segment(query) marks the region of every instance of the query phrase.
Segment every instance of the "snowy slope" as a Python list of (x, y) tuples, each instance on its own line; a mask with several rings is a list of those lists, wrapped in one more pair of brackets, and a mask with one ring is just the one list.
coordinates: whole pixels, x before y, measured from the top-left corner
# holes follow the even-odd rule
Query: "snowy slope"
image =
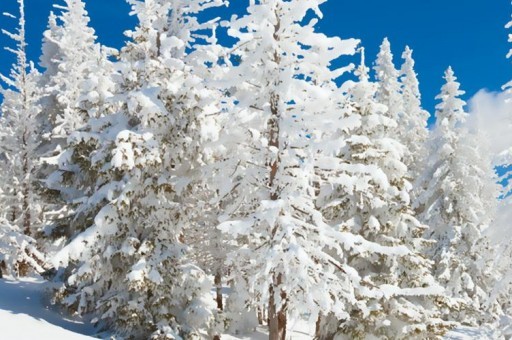
[(94, 339), (81, 334), (90, 334), (94, 333), (94, 329), (90, 326), (78, 321), (71, 320), (60, 315), (55, 311), (46, 306), (43, 297), (44, 282), (36, 279), (24, 279), (21, 281), (15, 281), (7, 279), (0, 279), (0, 339), (17, 340), (77, 340)]
[[(499, 333), (499, 331), (491, 329), (478, 329), (470, 327), (462, 327), (446, 334), (444, 340), (498, 340), (505, 339)], [(293, 328), (288, 330), (291, 340), (314, 340), (315, 325), (307, 325), (307, 323), (300, 323), (298, 322), (290, 326)], [(235, 336), (233, 335), (223, 335), (222, 340), (268, 340), (268, 331), (262, 327), (256, 330), (253, 334)]]
[[(15, 281), (11, 279), (0, 279), (0, 339), (13, 340), (78, 340), (95, 339), (83, 334), (95, 334), (94, 328), (78, 320), (73, 320), (62, 315), (48, 307), (44, 297), (44, 281), (36, 279), (24, 279), (20, 281)], [(499, 335), (489, 329), (478, 330), (473, 328), (461, 328), (446, 335), (446, 340), (489, 340), (500, 339)], [(300, 321), (292, 322), (290, 324), (291, 329), (289, 331), (293, 340), (313, 340), (314, 326)], [(237, 336), (231, 335), (223, 335), (222, 340), (268, 340), (268, 333), (265, 328), (261, 327), (251, 334)]]
[(479, 329), (468, 327), (462, 327), (458, 329), (448, 333), (445, 337), (446, 340), (492, 340), (505, 339), (499, 334), (498, 330), (494, 330), (489, 328)]
[[(292, 322), (290, 325), (291, 329), (288, 329), (288, 334), (290, 334), (292, 340), (311, 340), (314, 338), (315, 328), (314, 324), (309, 325), (304, 322)], [(222, 340), (268, 340), (268, 330), (264, 327), (259, 327), (255, 332), (251, 334), (235, 336), (226, 334), (222, 336)]]

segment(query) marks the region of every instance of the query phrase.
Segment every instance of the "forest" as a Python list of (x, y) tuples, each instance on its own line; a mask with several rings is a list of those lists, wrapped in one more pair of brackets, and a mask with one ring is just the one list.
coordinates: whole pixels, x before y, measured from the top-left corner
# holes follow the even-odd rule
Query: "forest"
[[(91, 318), (99, 337), (114, 339), (221, 339), (226, 334), (249, 334), (258, 327), (266, 327), (269, 340), (290, 340), (291, 319), (315, 325), (315, 339), (441, 339), (448, 331), (462, 327), (505, 329), (511, 325), (512, 253), (509, 234), (495, 238), (497, 211), (510, 208), (512, 145), (501, 153), (502, 164), (493, 164), (485, 134), (469, 124), (463, 88), (451, 67), (447, 67), (435, 112), (427, 112), (422, 105), (412, 48), (401, 51), (401, 65), (395, 65), (390, 41), (385, 38), (375, 59), (369, 60), (359, 39), (327, 36), (317, 29), (324, 0), (250, 0), (246, 13), (223, 20), (208, 13), (229, 3), (224, 0), (127, 0), (139, 23), (126, 33), (126, 44), (120, 50), (100, 44), (82, 0), (64, 0), (49, 17), (39, 60), (28, 59), (24, 2), (19, 0), (19, 13), (3, 14), (18, 23), (16, 30), (6, 31), (14, 61), (9, 74), (1, 75), (0, 138), (0, 278), (14, 280), (37, 275), (52, 283), (51, 300), (64, 314)], [(512, 97), (512, 80), (503, 90)], [(426, 124), (431, 114), (436, 117), (434, 126)]]

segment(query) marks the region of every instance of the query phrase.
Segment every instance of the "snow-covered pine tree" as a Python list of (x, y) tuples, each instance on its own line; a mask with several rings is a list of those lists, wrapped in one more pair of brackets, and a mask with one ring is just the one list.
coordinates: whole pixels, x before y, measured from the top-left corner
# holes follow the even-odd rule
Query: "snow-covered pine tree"
[(338, 338), (343, 339), (385, 338), (390, 339), (432, 338), (443, 333), (450, 325), (439, 318), (438, 304), (443, 303), (442, 289), (431, 274), (431, 262), (420, 254), (430, 243), (421, 237), (425, 228), (415, 217), (410, 205), (409, 193), (412, 188), (407, 178), (407, 167), (401, 162), (405, 147), (391, 134), (396, 128), (398, 122), (387, 113), (387, 107), (376, 100), (379, 84), (370, 82), (364, 60), (358, 71), (360, 81), (344, 83), (343, 88), (349, 95), (342, 119), (352, 123), (340, 128), (338, 137), (343, 143), (338, 153), (339, 163), (336, 173), (332, 174), (321, 187), (318, 204), (332, 225), (344, 232), (350, 232), (373, 244), (373, 247), (352, 247), (347, 249), (346, 264), (354, 269), (362, 279), (356, 290), (357, 303), (347, 307), (350, 317), (336, 323), (329, 317), (320, 324), (319, 338), (324, 339)]
[(0, 278), (4, 275), (10, 275), (14, 277), (18, 277), (25, 276), (31, 273), (42, 273), (48, 268), (46, 264), (46, 255), (38, 248), (36, 239), (23, 233), (17, 225), (2, 217), (0, 219)]
[(382, 43), (374, 65), (375, 77), (377, 81), (378, 87), (377, 91), (375, 95), (378, 103), (386, 105), (388, 109), (386, 113), (387, 116), (399, 123), (394, 129), (398, 132), (400, 139), (403, 133), (407, 131), (406, 127), (402, 125), (402, 121), (404, 105), (401, 93), (401, 87), (399, 81), (399, 72), (395, 67), (393, 60), (393, 56), (389, 40), (385, 38)]
[[(230, 33), (240, 40), (236, 48), (241, 64), (233, 68), (235, 74), (241, 75), (235, 96), (240, 102), (235, 113), (237, 130), (230, 131), (236, 144), (241, 144), (229, 160), (230, 171), (235, 199), (227, 211), (227, 221), (221, 225), (222, 229), (238, 237), (240, 246), (232, 258), (236, 276), (244, 279), (237, 283), (246, 285), (245, 289), (254, 302), (268, 306), (268, 317), (271, 339), (285, 339), (288, 315), (297, 316), (308, 312), (313, 317), (320, 312), (335, 312), (338, 318), (347, 317), (344, 305), (353, 299), (349, 275), (338, 279), (337, 274), (342, 266), (322, 248), (327, 247), (341, 251), (334, 233), (314, 207), (314, 165), (312, 139), (317, 138), (313, 122), (326, 109), (318, 101), (329, 97), (331, 81), (335, 76), (328, 68), (331, 61), (344, 52), (353, 53), (354, 42), (328, 38), (314, 32), (316, 18), (302, 27), (301, 22), (309, 9), (321, 16), (318, 6), (324, 1), (264, 1), (249, 6), (249, 15), (232, 22)], [(323, 60), (317, 59), (322, 54)]]
[(265, 0), (251, 3), (246, 16), (232, 19), (228, 33), (238, 40), (226, 61), (231, 69), (227, 76), (227, 90), (237, 103), (224, 130), (222, 141), (226, 149), (225, 158), (218, 163), (219, 190), (225, 204), (219, 228), (239, 244), (228, 260), (233, 267), (231, 277), (237, 281), (235, 289), (247, 307), (266, 306), (271, 339), (285, 339), (287, 318), (308, 314), (314, 320), (318, 314), (332, 312), (340, 319), (347, 318), (346, 306), (354, 302), (353, 285), (358, 278), (356, 274), (333, 257), (326, 248), (344, 258), (342, 245), (353, 246), (354, 239), (335, 231), (325, 223), (322, 216), (315, 207), (315, 171), (320, 125), (328, 125), (332, 113), (331, 96), (334, 92), (333, 80), (347, 69), (330, 70), (331, 62), (341, 55), (354, 53), (358, 41), (330, 38), (314, 31), (318, 18), (306, 18), (309, 12), (321, 18), (320, 6), (325, 0), (306, 1)]
[[(397, 185), (384, 187), (382, 191), (390, 197), (389, 207), (398, 207), (396, 213), (383, 222), (387, 229), (390, 224), (394, 229), (372, 243), (349, 229), (338, 231), (325, 224), (322, 214), (314, 207), (318, 181), (317, 173), (327, 173), (330, 167), (343, 166), (335, 154), (328, 156), (332, 144), (323, 142), (320, 131), (335, 122), (333, 100), (336, 94), (331, 81), (340, 73), (329, 70), (330, 61), (343, 53), (354, 52), (354, 41), (342, 41), (314, 33), (315, 20), (304, 26), (300, 24), (311, 8), (319, 15), (318, 7), (323, 1), (309, 3), (302, 1), (266, 1), (249, 6), (248, 15), (231, 21), (230, 34), (240, 40), (233, 50), (237, 54), (230, 76), (233, 81), (230, 91), (238, 102), (224, 137), (228, 156), (220, 165), (223, 176), (230, 175), (220, 188), (231, 200), (220, 228), (235, 237), (240, 248), (232, 254), (233, 277), (238, 278), (238, 287), (246, 293), (246, 305), (260, 304), (267, 305), (271, 339), (284, 339), (287, 317), (307, 314), (314, 319), (320, 313), (333, 313), (336, 320), (351, 320), (350, 312), (358, 308), (369, 312), (372, 303), (380, 298), (384, 309), (376, 318), (375, 323), (368, 322), (362, 333), (384, 323), (390, 310), (397, 315), (394, 326), (379, 332), (396, 335), (404, 329), (409, 336), (417, 331), (429, 334), (440, 334), (445, 324), (436, 317), (432, 297), (405, 298), (411, 295), (437, 295), (440, 291), (429, 271), (429, 263), (415, 252), (424, 241), (417, 234), (423, 230), (407, 209), (407, 183), (403, 177), (407, 168), (399, 161), (403, 148), (395, 141), (396, 149), (385, 144), (379, 159)], [(371, 253), (377, 263), (379, 258), (404, 259), (389, 265), (391, 275), (402, 276), (387, 286), (387, 276), (376, 272), (374, 281), (381, 286), (370, 292), (371, 281), (361, 287), (358, 273), (348, 265), (345, 251), (353, 252), (355, 258), (360, 253)], [(362, 295), (360, 305), (354, 295), (355, 288)], [(396, 121), (383, 117), (391, 126), (396, 127)], [(414, 305), (415, 300), (428, 300), (418, 307)], [(385, 210), (378, 201), (377, 208), (384, 216)], [(381, 116), (369, 122), (378, 126)], [(395, 305), (385, 305), (390, 296)], [(400, 317), (409, 321), (406, 325), (400, 324)], [(317, 150), (323, 151), (326, 155), (318, 158)], [(401, 171), (395, 179), (395, 166)], [(407, 243), (399, 239), (408, 235)], [(335, 178), (334, 171), (331, 167), (331, 179)], [(371, 170), (379, 171), (376, 164)], [(319, 54), (329, 57), (317, 58)]]
[[(1, 31), (16, 43), (16, 49), (6, 48), (16, 56), (16, 61), (13, 65), (9, 76), (0, 75), (1, 80), (7, 85), (0, 89), (4, 99), (0, 108), (1, 113), (0, 124), (0, 182), (2, 186), (0, 222), (0, 262), (7, 266), (7, 271), (12, 274), (22, 276), (34, 271), (41, 272), (45, 269), (45, 256), (37, 250), (35, 237), (39, 234), (42, 218), (41, 204), (37, 191), (40, 185), (36, 177), (39, 155), (37, 149), (40, 142), (41, 125), (37, 118), (40, 108), (39, 104), (40, 92), (37, 84), (40, 75), (27, 58), (26, 50), (24, 0), (18, 0), (20, 12), (18, 27), (15, 32)], [(9, 14), (4, 14), (8, 17), (16, 18)]]
[(492, 220), (498, 194), (490, 159), (485, 158), (482, 143), (473, 135), (468, 133), (463, 126), (467, 115), (464, 110), (465, 102), (459, 98), (463, 93), (452, 69), (450, 67), (445, 74), (446, 82), (437, 98), (442, 102), (436, 106), (436, 124), (428, 143), (430, 153), (425, 172), (419, 180), (425, 190), (418, 196), (418, 210), (421, 221), (431, 226), (426, 234), (427, 238), (436, 241), (430, 254), (435, 263), (434, 270), (435, 276), (446, 289), (447, 294), (453, 298), (453, 304), (443, 311), (444, 319), (455, 320), (464, 323), (476, 323), (482, 321), (485, 312), (484, 305), (487, 301), (492, 281), (489, 263), (493, 260), (487, 240), (482, 236), (482, 232)]
[[(224, 209), (217, 197), (219, 193), (211, 189), (211, 183), (214, 160), (222, 156), (224, 147), (218, 138), (226, 121), (230, 119), (228, 106), (233, 104), (222, 99), (225, 95), (223, 85), (223, 77), (227, 69), (226, 64), (222, 61), (227, 49), (217, 41), (217, 31), (219, 24), (219, 18), (214, 18), (204, 22), (199, 22), (196, 16), (188, 18), (186, 22), (180, 22), (179, 15), (172, 17), (177, 34), (182, 34), (183, 41), (194, 42), (193, 48), (188, 47), (176, 53), (176, 57), (183, 59), (187, 65), (193, 69), (195, 75), (204, 82), (202, 92), (203, 99), (210, 98), (203, 102), (207, 107), (208, 112), (202, 117), (201, 130), (204, 135), (197, 150), (201, 155), (201, 164), (192, 171), (194, 178), (188, 186), (186, 198), (182, 202), (190, 207), (188, 219), (191, 223), (186, 223), (183, 232), (183, 241), (189, 246), (191, 259), (207, 274), (213, 277), (216, 293), (215, 299), (217, 306), (217, 312), (222, 313), (225, 309), (225, 301), (223, 285), (227, 284), (225, 277), (230, 268), (226, 265), (226, 255), (230, 248), (218, 227), (218, 211)], [(220, 314), (215, 314), (215, 323), (210, 330), (211, 334), (218, 335), (218, 331), (225, 331), (226, 322), (225, 317)], [(224, 0), (216, 0), (203, 3), (203, 11), (211, 7), (227, 6), (228, 2)], [(189, 5), (189, 1), (185, 0), (176, 2), (174, 6), (176, 13)], [(189, 27), (183, 30), (185, 24)], [(208, 13), (205, 17), (211, 17)]]
[(403, 115), (399, 121), (399, 125), (403, 131), (401, 135), (401, 141), (408, 150), (404, 162), (409, 171), (409, 180), (414, 182), (422, 170), (426, 156), (426, 152), (425, 143), (428, 137), (427, 121), (429, 117), (429, 113), (421, 107), (421, 95), (417, 75), (414, 69), (415, 62), (412, 56), (412, 50), (407, 46), (402, 55), (404, 61), (400, 72), (401, 90), (403, 105)]
[(200, 223), (206, 203), (201, 195), (199, 179), (204, 161), (210, 156), (205, 142), (216, 138), (218, 132), (214, 117), (218, 110), (215, 104), (218, 97), (205, 88), (204, 80), (197, 75), (189, 59), (196, 41), (195, 31), (204, 27), (197, 20), (197, 14), (210, 7), (220, 5), (222, 1), (186, 0), (130, 0), (132, 11), (140, 20), (136, 29), (128, 33), (131, 40), (120, 52), (118, 88), (116, 98), (122, 104), (117, 113), (90, 120), (87, 128), (75, 135), (74, 139), (87, 141), (94, 146), (87, 161), (98, 172), (93, 195), (83, 204), (100, 207), (92, 226), (73, 240), (56, 259), (65, 265), (68, 259), (78, 259), (83, 262), (68, 280), (75, 292), (67, 301), (75, 304), (80, 313), (97, 312), (101, 320), (122, 335), (135, 338), (191, 338), (207, 327), (212, 320), (214, 305), (210, 294), (211, 282), (202, 270), (191, 261), (190, 247), (184, 243), (186, 231), (193, 224)]
[(97, 43), (94, 31), (89, 25), (89, 19), (83, 0), (64, 0), (64, 6), (53, 5), (62, 12), (56, 16), (52, 12), (49, 18), (48, 30), (44, 32), (44, 36), (40, 64), (45, 69), (40, 82), (43, 89), (43, 109), (40, 115), (44, 121), (44, 139), (40, 149), (45, 155), (45, 164), (41, 170), (41, 175), (46, 184), (44, 195), (47, 202), (53, 203), (54, 214), (47, 212), (48, 234), (71, 237), (85, 228), (83, 214), (77, 215), (73, 210), (74, 202), (83, 198), (91, 188), (91, 170), (89, 165), (82, 167), (74, 161), (84, 158), (78, 154), (81, 145), (75, 145), (71, 134), (86, 126), (87, 120), (106, 114), (110, 110), (106, 102), (114, 90), (112, 64), (108, 59), (107, 50)]

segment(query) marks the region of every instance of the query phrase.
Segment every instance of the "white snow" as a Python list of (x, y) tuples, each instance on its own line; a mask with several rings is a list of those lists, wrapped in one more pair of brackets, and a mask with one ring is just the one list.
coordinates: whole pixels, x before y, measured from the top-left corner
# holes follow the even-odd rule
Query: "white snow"
[[(488, 328), (479, 329), (471, 327), (461, 327), (448, 333), (444, 338), (446, 340), (494, 340), (503, 339), (503, 338), (499, 331)], [(312, 324), (308, 324), (304, 322), (293, 322), (288, 330), (289, 338), (293, 340), (311, 340), (314, 338), (315, 326)], [(222, 340), (268, 340), (268, 330), (264, 327), (259, 327), (253, 334), (237, 335), (222, 335)]]
[[(290, 339), (297, 340), (312, 340), (314, 337), (315, 329), (315, 325), (299, 320), (289, 320), (289, 328), (287, 331)], [(235, 335), (230, 335), (226, 334), (222, 335), (221, 340), (268, 340), (268, 331), (266, 327), (258, 327), (253, 334)]]
[[(0, 321), (1, 339), (22, 340), (83, 340), (96, 338), (84, 334), (95, 334), (93, 326), (80, 320), (75, 320), (60, 314), (50, 306), (44, 292), (47, 285), (42, 279), (29, 278), (16, 281), (11, 278), (0, 279)], [(472, 339), (485, 340), (492, 340), (502, 338), (498, 331), (487, 328), (479, 329), (468, 327), (462, 327), (449, 333), (445, 336), (445, 340), (468, 340)], [(312, 340), (315, 332), (315, 325), (301, 320), (289, 320), (289, 337), (294, 340)], [(258, 327), (253, 333), (241, 335), (222, 335), (222, 340), (268, 340), (268, 332), (266, 327)]]
[(443, 339), (450, 340), (492, 340), (503, 339), (498, 330), (494, 330), (489, 328), (485, 328), (479, 329), (471, 327), (461, 327), (457, 329), (448, 333)]
[(0, 279), (0, 338), (14, 340), (32, 340), (36, 339), (41, 340), (77, 340), (94, 339), (91, 337), (82, 334), (94, 334), (94, 328), (90, 325), (78, 320), (74, 320), (70, 318), (60, 314), (50, 306), (49, 302), (45, 299), (44, 289), (45, 285), (44, 281), (37, 279), (25, 279), (18, 281), (8, 278), (6, 279)]

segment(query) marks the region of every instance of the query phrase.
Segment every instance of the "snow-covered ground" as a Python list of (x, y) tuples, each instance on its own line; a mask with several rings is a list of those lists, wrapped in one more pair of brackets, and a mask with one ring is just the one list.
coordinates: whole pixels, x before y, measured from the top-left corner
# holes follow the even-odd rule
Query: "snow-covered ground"
[(7, 279), (0, 279), (0, 339), (11, 340), (76, 340), (94, 339), (93, 338), (82, 334), (93, 334), (94, 330), (91, 326), (77, 320), (72, 320), (61, 315), (55, 310), (51, 308), (44, 298), (44, 281), (36, 279), (24, 279), (20, 281), (16, 281)]
[(499, 330), (489, 329), (479, 329), (468, 327), (462, 327), (458, 329), (447, 334), (445, 337), (446, 340), (495, 340), (504, 339), (500, 334)]
[[(306, 323), (294, 322), (292, 321), (290, 325), (291, 329), (288, 330), (292, 340), (312, 340), (314, 335), (315, 329), (315, 325), (309, 325)], [(223, 335), (222, 340), (268, 340), (268, 332), (265, 326), (257, 329), (255, 333), (251, 334), (238, 336), (230, 335)]]
[[(462, 327), (449, 333), (445, 336), (445, 340), (499, 340), (504, 338), (500, 336), (498, 331), (489, 329), (481, 329), (483, 330), (467, 327)], [(310, 326), (303, 324), (295, 325), (294, 331), (290, 330), (291, 340), (313, 340), (314, 326)], [(224, 340), (268, 340), (268, 332), (263, 327), (251, 335), (239, 336), (225, 335), (221, 338)]]
[[(50, 306), (44, 293), (45, 289), (45, 281), (38, 279), (25, 279), (17, 281), (8, 278), (0, 280), (0, 339), (13, 340), (79, 340), (94, 339), (91, 335), (96, 332), (91, 325), (79, 320), (75, 320), (60, 314)], [(481, 330), (463, 327), (448, 334), (446, 340), (490, 340), (501, 339), (496, 330), (486, 329)], [(290, 325), (291, 340), (313, 340), (314, 326), (291, 320)], [(222, 340), (268, 340), (268, 333), (265, 328), (259, 328), (255, 333), (241, 336), (223, 335)]]

